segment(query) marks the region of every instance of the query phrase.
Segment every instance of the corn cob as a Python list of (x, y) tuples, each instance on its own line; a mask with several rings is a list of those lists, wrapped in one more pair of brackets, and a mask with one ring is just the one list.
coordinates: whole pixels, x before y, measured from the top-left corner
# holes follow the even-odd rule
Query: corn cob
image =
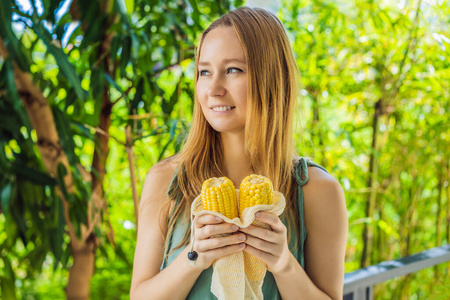
[(268, 178), (261, 175), (252, 174), (248, 176), (242, 181), (240, 185), (239, 198), (239, 213), (241, 216), (244, 209), (258, 204), (266, 204), (270, 205), (273, 204), (273, 198), (274, 198), (272, 182)]
[(236, 192), (235, 187), (232, 181), (226, 177), (222, 177), (218, 178), (214, 177), (203, 182), (202, 189), (201, 195), (202, 197), (203, 208), (207, 210), (217, 212), (231, 219), (238, 217), (237, 202)]
[[(269, 178), (259, 175), (253, 174), (246, 177), (240, 184), (239, 199), (239, 213), (241, 217), (244, 210), (248, 207), (260, 204), (265, 204), (272, 205), (274, 200), (273, 185)], [(246, 252), (244, 252), (244, 269), (247, 276), (250, 281), (258, 281), (264, 278), (266, 270), (265, 264), (257, 258)], [(260, 227), (266, 228), (267, 225), (257, 220), (254, 220), (253, 225)]]

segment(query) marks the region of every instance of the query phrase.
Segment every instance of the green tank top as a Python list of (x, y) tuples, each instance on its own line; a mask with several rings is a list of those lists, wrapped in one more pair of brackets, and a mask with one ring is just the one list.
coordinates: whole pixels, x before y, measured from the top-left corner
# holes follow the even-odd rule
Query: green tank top
[[(289, 242), (289, 247), (292, 253), (302, 267), (304, 268), (304, 245), (307, 234), (304, 219), (304, 199), (302, 187), (308, 182), (308, 166), (318, 167), (328, 173), (326, 169), (306, 158), (301, 157), (295, 167), (296, 195), (297, 200), (296, 204), (299, 216), (301, 231), (301, 240), (298, 244), (296, 234), (291, 234), (291, 238)], [(167, 242), (164, 254), (165, 258), (161, 266), (161, 270), (170, 265), (186, 246), (179, 248), (166, 257), (166, 254), (170, 252), (182, 241), (187, 227), (190, 227), (190, 220), (186, 218), (179, 218), (175, 224), (173, 233)], [(210, 300), (217, 299), (210, 291), (213, 270), (212, 266), (201, 273), (188, 295), (187, 299)], [(263, 294), (265, 299), (281, 299), (275, 280), (271, 272), (267, 272), (262, 287)], [(289, 226), (286, 219), (283, 214), (281, 220), (285, 226)]]

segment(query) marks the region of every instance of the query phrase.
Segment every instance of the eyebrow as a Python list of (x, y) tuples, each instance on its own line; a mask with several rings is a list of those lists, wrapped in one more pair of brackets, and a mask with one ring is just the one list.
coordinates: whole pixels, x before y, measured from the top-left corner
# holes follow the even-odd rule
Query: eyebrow
[[(226, 64), (232, 62), (236, 62), (244, 64), (246, 64), (246, 60), (231, 58), (233, 59), (225, 59), (222, 61)], [(209, 62), (199, 62), (198, 65), (208, 66), (211, 65)]]

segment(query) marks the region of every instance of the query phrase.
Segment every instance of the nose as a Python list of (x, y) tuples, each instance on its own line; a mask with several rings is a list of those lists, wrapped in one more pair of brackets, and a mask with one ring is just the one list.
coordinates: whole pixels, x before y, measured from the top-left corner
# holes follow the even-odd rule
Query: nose
[(219, 77), (221, 76), (215, 76), (217, 77), (212, 78), (208, 87), (208, 96), (211, 97), (215, 97), (224, 96), (226, 92), (226, 90), (223, 84), (223, 80)]

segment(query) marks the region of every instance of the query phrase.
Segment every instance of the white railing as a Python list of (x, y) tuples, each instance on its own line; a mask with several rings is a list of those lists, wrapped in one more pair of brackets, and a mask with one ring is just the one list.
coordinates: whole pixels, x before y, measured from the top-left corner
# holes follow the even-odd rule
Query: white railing
[(439, 264), (450, 261), (450, 245), (434, 248), (409, 256), (401, 258), (397, 260), (387, 261), (352, 272), (345, 274), (344, 283), (344, 300), (372, 300), (372, 294), (374, 285), (396, 277), (416, 272), (423, 269)]

